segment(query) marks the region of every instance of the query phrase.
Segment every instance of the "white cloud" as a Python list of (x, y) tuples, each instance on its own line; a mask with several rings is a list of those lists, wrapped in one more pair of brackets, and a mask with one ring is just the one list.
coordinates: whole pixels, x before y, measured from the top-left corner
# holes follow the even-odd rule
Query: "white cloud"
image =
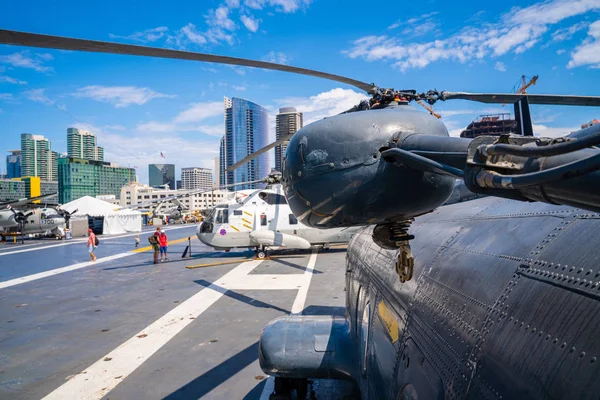
[(244, 25), (248, 30), (252, 32), (256, 32), (258, 30), (260, 21), (259, 19), (256, 19), (251, 16), (241, 15), (240, 19)]
[(24, 85), (28, 83), (27, 81), (24, 81), (16, 79), (6, 75), (0, 75), (0, 83), (7, 83)]
[(282, 52), (276, 52), (272, 51), (263, 57), (263, 61), (274, 63), (283, 64), (287, 64), (290, 60), (288, 56), (287, 56)]
[(48, 97), (46, 96), (44, 87), (41, 89), (34, 89), (23, 92), (24, 96), (28, 99), (32, 101), (51, 106), (58, 108), (59, 110), (66, 111), (67, 109), (65, 105), (57, 103)]
[(180, 31), (184, 37), (188, 39), (191, 43), (200, 44), (205, 44), (207, 41), (205, 37), (199, 33), (194, 24), (190, 23), (180, 29)]
[(47, 53), (38, 53), (32, 56), (30, 51), (26, 50), (8, 55), (4, 55), (0, 56), (0, 63), (5, 63), (10, 65), (14, 67), (19, 67), (23, 68), (32, 69), (38, 72), (52, 72), (54, 68), (44, 65), (44, 62), (53, 59), (51, 55)]
[(353, 41), (352, 48), (342, 52), (352, 58), (362, 58), (368, 61), (389, 60), (396, 67), (403, 71), (412, 68), (423, 68), (433, 62), (444, 60), (450, 60), (464, 63), (474, 60), (480, 60), (490, 56), (499, 56), (512, 52), (518, 55), (532, 48), (548, 30), (550, 26), (570, 17), (583, 14), (596, 9), (600, 9), (600, 3), (596, 0), (554, 0), (537, 4), (524, 8), (515, 8), (500, 17), (500, 21), (479, 26), (468, 26), (456, 33), (443, 39), (426, 42), (418, 42), (408, 43), (405, 37), (371, 36), (365, 36)]
[(409, 19), (403, 18), (388, 26), (387, 29), (389, 30), (393, 30), (401, 26), (404, 27), (401, 34), (404, 36), (410, 35), (411, 36), (420, 36), (434, 30), (440, 26), (433, 17), (439, 13), (437, 12), (430, 12), (432, 13), (423, 14), (417, 17), (411, 18)]
[(303, 97), (291, 97), (277, 100), (278, 107), (294, 107), (300, 112), (304, 112), (304, 125), (331, 116), (338, 114), (347, 110), (360, 103), (360, 101), (370, 98), (366, 95), (349, 89), (336, 88), (329, 91), (320, 93), (316, 95), (307, 98)]
[(494, 69), (499, 71), (504, 72), (506, 71), (506, 67), (504, 63), (499, 61), (495, 63), (494, 68)]
[(308, 6), (313, 0), (244, 0), (244, 6), (255, 9), (261, 9), (268, 5), (276, 7), (277, 11), (288, 13), (292, 13), (304, 8)]
[(582, 42), (582, 44), (576, 47), (574, 52), (571, 53), (571, 59), (567, 65), (567, 68), (572, 68), (585, 65), (590, 65), (593, 67), (600, 67), (600, 20), (597, 20), (589, 26), (588, 33), (588, 38)]
[(224, 106), (222, 102), (206, 102), (202, 103), (194, 103), (190, 104), (189, 108), (183, 111), (176, 116), (173, 120), (174, 123), (192, 123), (199, 122), (205, 119), (215, 116), (222, 115), (224, 112)]
[(53, 101), (48, 98), (45, 94), (45, 89), (34, 89), (24, 92), (24, 94), (28, 99), (32, 101), (49, 105), (53, 105), (54, 103)]
[(556, 51), (556, 54), (559, 55), (563, 54), (567, 51), (564, 49), (560, 49)]
[(231, 89), (232, 87), (235, 90), (240, 91), (244, 91), (248, 88), (246, 86), (242, 85), (231, 85)]
[(544, 125), (538, 124), (532, 124), (533, 130), (535, 136), (544, 137), (549, 137), (553, 138), (560, 137), (567, 135), (572, 132), (580, 129), (580, 127), (549, 127)]
[(89, 98), (98, 101), (113, 104), (116, 108), (126, 107), (132, 104), (141, 105), (155, 98), (172, 98), (176, 96), (158, 93), (148, 88), (142, 88), (130, 86), (109, 86), (93, 85), (80, 88), (73, 94), (74, 97), (83, 98)]
[(145, 43), (150, 42), (154, 42), (160, 39), (164, 38), (168, 31), (168, 27), (162, 26), (150, 29), (123, 36), (113, 34), (109, 34), (109, 38), (114, 38), (130, 40)]
[(13, 98), (11, 93), (0, 93), (0, 101), (12, 100), (12, 98)]
[(556, 30), (552, 35), (552, 40), (557, 42), (561, 41), (570, 40), (576, 32), (584, 29), (588, 26), (587, 22), (583, 21), (575, 24), (567, 28)]

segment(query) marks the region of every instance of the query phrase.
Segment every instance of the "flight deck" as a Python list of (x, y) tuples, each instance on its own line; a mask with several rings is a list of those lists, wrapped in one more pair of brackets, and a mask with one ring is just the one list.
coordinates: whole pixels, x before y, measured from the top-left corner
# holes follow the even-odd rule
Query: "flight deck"
[[(140, 235), (140, 248), (135, 248), (135, 233), (110, 237), (100, 236), (96, 262), (90, 262), (85, 238), (63, 241), (49, 240), (27, 240), (24, 244), (8, 242), (0, 245), (0, 398), (23, 399), (198, 399), (267, 399), (273, 388), (273, 379), (263, 373), (258, 364), (258, 341), (263, 328), (271, 319), (287, 314), (344, 315), (345, 248), (320, 251), (282, 252), (267, 260), (252, 260), (252, 251), (217, 252), (201, 244), (195, 236), (195, 225), (176, 225), (165, 227), (169, 240), (169, 262), (154, 264), (147, 238), (154, 229), (145, 229)], [(358, 397), (351, 384), (331, 381), (315, 381), (314, 387), (317, 399), (352, 399)], [(191, 257), (181, 258), (189, 237), (192, 245)]]

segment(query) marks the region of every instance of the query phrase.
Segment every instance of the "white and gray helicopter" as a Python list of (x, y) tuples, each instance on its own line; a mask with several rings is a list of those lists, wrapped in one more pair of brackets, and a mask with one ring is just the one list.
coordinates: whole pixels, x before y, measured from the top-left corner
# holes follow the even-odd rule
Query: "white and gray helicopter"
[(257, 258), (266, 258), (267, 250), (280, 248), (291, 249), (308, 249), (312, 247), (321, 247), (325, 249), (334, 244), (347, 244), (359, 227), (322, 229), (311, 228), (301, 223), (291, 211), (279, 182), (279, 175), (272, 173), (261, 182), (267, 182), (267, 187), (263, 189), (236, 191), (228, 202), (216, 205), (198, 227), (196, 233), (199, 240), (203, 243), (217, 250), (228, 251), (233, 248), (249, 248), (255, 250)]

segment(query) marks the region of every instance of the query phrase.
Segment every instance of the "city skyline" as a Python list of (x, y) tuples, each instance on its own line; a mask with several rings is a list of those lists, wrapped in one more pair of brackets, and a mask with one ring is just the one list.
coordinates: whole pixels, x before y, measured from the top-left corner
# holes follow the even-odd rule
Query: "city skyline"
[[(3, 12), (5, 28), (33, 32), (265, 60), (314, 69), (398, 89), (467, 91), (476, 92), (510, 92), (521, 76), (539, 75), (539, 80), (528, 92), (591, 95), (599, 72), (595, 55), (598, 4), (591, 1), (515, 1), (482, 4), (466, 3), (384, 3), (378, 5), (379, 24), (365, 24), (360, 2), (350, 0), (341, 12), (334, 2), (312, 1), (260, 2), (261, 8), (251, 8), (246, 1), (221, 1), (188, 3), (184, 14), (178, 7), (162, 7), (154, 0), (142, 9), (112, 1), (80, 7), (80, 3), (68, 0), (59, 4), (41, 3), (26, 12), (18, 2), (8, 3)], [(137, 166), (141, 181), (147, 182), (146, 164), (165, 162), (183, 166), (213, 167), (223, 129), (222, 95), (248, 98), (269, 111), (269, 141), (275, 138), (275, 117), (280, 107), (296, 107), (304, 116), (304, 124), (347, 110), (368, 96), (351, 87), (321, 79), (258, 69), (170, 60), (0, 46), (0, 123), (4, 127), (2, 152), (18, 148), (20, 132), (40, 133), (51, 139), (53, 150), (66, 151), (65, 127), (73, 127), (94, 132), (106, 151), (105, 158), (125, 166)], [(557, 137), (599, 116), (597, 109), (586, 107), (531, 106), (535, 133)], [(435, 104), (451, 134), (458, 135), (477, 115), (493, 113), (507, 108), (461, 101)], [(135, 18), (113, 18), (125, 9), (135, 13)], [(107, 24), (88, 24), (91, 17), (111, 23)], [(214, 18), (217, 8), (223, 18)], [(339, 19), (330, 18), (342, 12)]]

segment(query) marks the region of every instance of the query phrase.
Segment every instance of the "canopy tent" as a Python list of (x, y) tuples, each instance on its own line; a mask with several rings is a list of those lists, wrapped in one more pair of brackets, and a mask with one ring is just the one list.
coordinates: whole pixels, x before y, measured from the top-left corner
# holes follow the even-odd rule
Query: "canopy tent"
[(85, 196), (65, 204), (59, 207), (69, 212), (78, 211), (73, 215), (72, 219), (80, 218), (85, 215), (93, 217), (103, 217), (103, 234), (118, 234), (130, 232), (141, 232), (142, 228), (142, 217), (139, 211), (123, 208), (105, 201), (88, 196)]

